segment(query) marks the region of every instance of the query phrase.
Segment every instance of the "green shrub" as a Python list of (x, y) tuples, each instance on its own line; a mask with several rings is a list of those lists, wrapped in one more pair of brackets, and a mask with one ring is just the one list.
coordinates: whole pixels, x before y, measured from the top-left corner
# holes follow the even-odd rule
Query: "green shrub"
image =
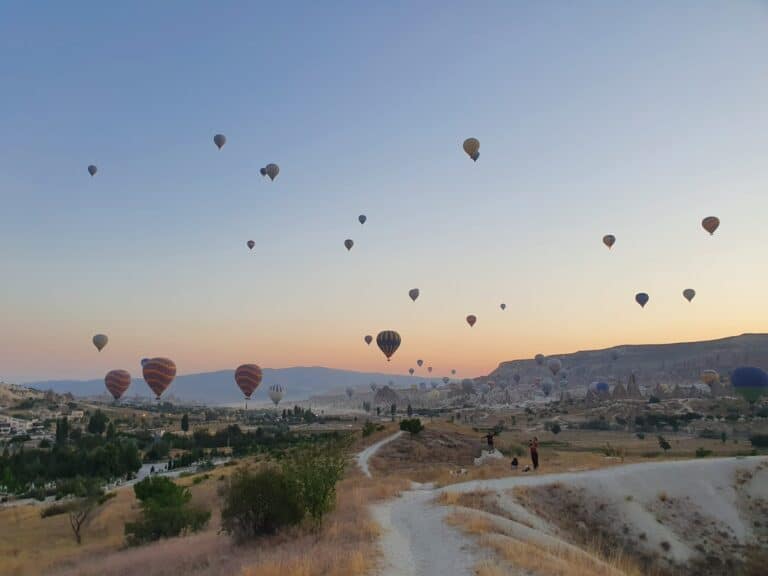
[(367, 437), (374, 433), (377, 429), (376, 425), (369, 421), (366, 421), (362, 429), (362, 435), (363, 437)]
[(222, 515), (222, 529), (237, 541), (242, 542), (261, 535), (274, 533), (281, 528), (299, 523), (304, 518), (304, 508), (293, 486), (281, 469), (273, 468), (266, 468), (258, 471), (243, 469), (236, 471), (222, 488), (220, 492), (223, 500)]
[(400, 422), (400, 430), (409, 432), (411, 435), (415, 435), (421, 432), (424, 427), (421, 422), (419, 418), (414, 418), (412, 419), (405, 419)]
[(695, 453), (695, 457), (698, 458), (703, 458), (711, 456), (714, 453), (710, 450), (706, 449), (702, 447), (700, 447), (696, 449)]
[(755, 434), (751, 435), (749, 439), (753, 447), (758, 448), (768, 448), (768, 434)]
[(140, 502), (142, 516), (138, 521), (125, 524), (125, 532), (130, 546), (198, 531), (206, 525), (210, 517), (210, 512), (190, 505), (191, 494), (188, 488), (177, 485), (167, 477), (155, 476), (149, 477), (134, 485), (135, 496)]

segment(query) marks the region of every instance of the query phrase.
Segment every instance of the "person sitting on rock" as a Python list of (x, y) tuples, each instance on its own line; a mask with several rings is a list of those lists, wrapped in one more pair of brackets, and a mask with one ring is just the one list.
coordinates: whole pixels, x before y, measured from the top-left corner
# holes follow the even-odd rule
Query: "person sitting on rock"
[(511, 469), (516, 471), (518, 468), (518, 460), (516, 456), (512, 458), (511, 465)]

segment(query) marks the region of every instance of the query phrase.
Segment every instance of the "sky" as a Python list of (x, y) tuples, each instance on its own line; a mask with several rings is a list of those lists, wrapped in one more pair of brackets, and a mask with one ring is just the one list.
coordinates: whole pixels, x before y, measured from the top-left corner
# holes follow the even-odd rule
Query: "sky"
[[(142, 356), (171, 356), (182, 374), (235, 367), (249, 361), (268, 367), (312, 365), (403, 373), (420, 357), (440, 376), (455, 368), (460, 377), (486, 374), (501, 361), (623, 344), (700, 340), (768, 329), (766, 246), (768, 242), (768, 1), (472, 2), (437, 0), (420, 2), (2, 2), (0, 17), (0, 379), (7, 381), (101, 377), (109, 369), (124, 368), (139, 376)], [(399, 331), (403, 342), (391, 363), (362, 337), (388, 328)], [(481, 140), (480, 159), (473, 164), (460, 145), (471, 136)], [(718, 215), (723, 223), (711, 238), (699, 224), (706, 215)], [(274, 183), (261, 177), (258, 169), (272, 161), (281, 166)], [(90, 342), (96, 332), (108, 333), (111, 343), (99, 354)], [(220, 152), (212, 142), (215, 133), (225, 133), (228, 142)], [(633, 300), (640, 290), (651, 296), (643, 310)], [(610, 252), (600, 241), (609, 232), (618, 238)], [(680, 293), (690, 286), (698, 292), (690, 305)], [(415, 286), (422, 292), (416, 303), (407, 294)], [(473, 329), (464, 322), (469, 313), (479, 318)], [(90, 163), (100, 169), (93, 179), (85, 170)]]

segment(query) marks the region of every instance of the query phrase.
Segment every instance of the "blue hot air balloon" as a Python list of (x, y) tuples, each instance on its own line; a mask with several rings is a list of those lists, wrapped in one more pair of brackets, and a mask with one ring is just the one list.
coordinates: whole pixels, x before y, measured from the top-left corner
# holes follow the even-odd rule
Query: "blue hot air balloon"
[(647, 303), (649, 301), (649, 297), (647, 293), (641, 292), (636, 294), (635, 299), (638, 304), (642, 307), (644, 307)]
[(768, 374), (760, 368), (746, 366), (748, 367), (740, 367), (734, 370), (731, 375), (731, 382), (735, 390), (743, 396), (750, 404), (754, 404), (760, 397), (768, 393)]
[(608, 383), (604, 382), (597, 382), (594, 386), (595, 390), (599, 393), (605, 393), (609, 392), (609, 387)]

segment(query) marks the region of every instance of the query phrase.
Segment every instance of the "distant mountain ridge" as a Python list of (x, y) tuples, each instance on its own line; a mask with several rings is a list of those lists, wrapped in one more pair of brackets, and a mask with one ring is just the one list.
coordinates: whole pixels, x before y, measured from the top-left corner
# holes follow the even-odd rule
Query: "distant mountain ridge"
[[(254, 402), (269, 401), (267, 390), (273, 383), (284, 387), (286, 400), (301, 400), (314, 396), (332, 393), (343, 394), (347, 387), (369, 391), (370, 382), (375, 382), (382, 386), (392, 380), (396, 387), (405, 387), (430, 379), (414, 376), (361, 372), (319, 367), (292, 367), (278, 369), (264, 368), (262, 384), (252, 396)], [(166, 393), (184, 401), (194, 401), (210, 404), (239, 402), (244, 398), (234, 380), (234, 369), (177, 376)], [(59, 394), (69, 392), (76, 396), (95, 396), (107, 393), (102, 379), (96, 380), (56, 380), (24, 383), (25, 385), (42, 391), (51, 389)], [(141, 396), (150, 398), (151, 392), (143, 379), (135, 377), (125, 397)]]
[[(715, 369), (724, 377), (737, 366), (752, 365), (768, 369), (768, 334), (742, 334), (742, 335), (706, 341), (663, 344), (624, 345), (603, 349), (548, 355), (546, 359), (555, 358), (561, 360), (563, 372), (567, 375), (568, 387), (587, 385), (595, 381), (626, 382), (631, 374), (635, 375), (638, 383), (644, 385), (689, 383), (697, 380), (703, 369)], [(515, 374), (519, 374), (521, 386), (529, 384), (537, 378), (553, 377), (545, 364), (541, 367), (532, 358), (502, 362), (486, 379), (515, 385), (514, 380)], [(552, 379), (559, 380), (560, 374)]]

